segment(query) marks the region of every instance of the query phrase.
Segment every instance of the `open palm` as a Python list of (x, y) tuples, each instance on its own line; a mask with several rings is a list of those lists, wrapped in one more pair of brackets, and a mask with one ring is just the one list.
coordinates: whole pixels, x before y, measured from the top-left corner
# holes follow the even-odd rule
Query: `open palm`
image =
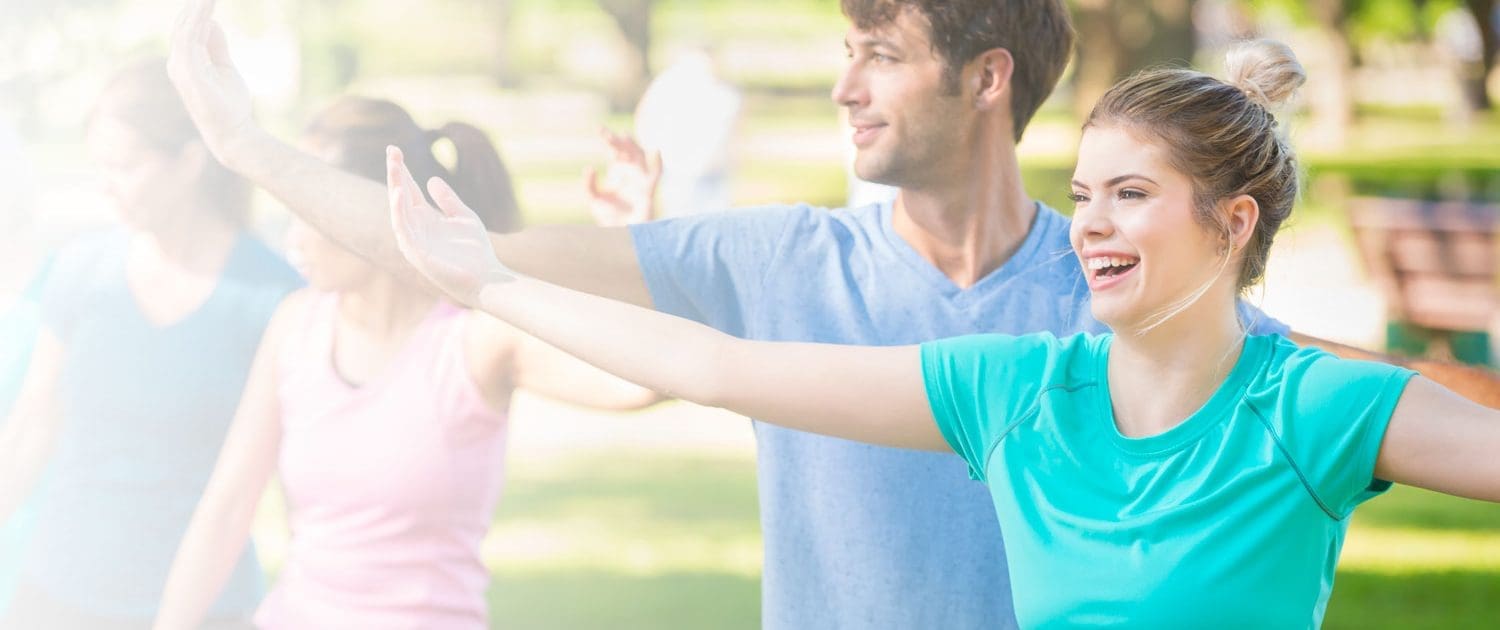
[(659, 152), (648, 155), (633, 138), (603, 129), (600, 134), (610, 149), (612, 156), (601, 183), (598, 171), (593, 168), (587, 169), (585, 177), (591, 214), (598, 225), (615, 227), (655, 220), (654, 196), (661, 177), (662, 165)]
[(428, 203), (404, 163), (403, 155), (398, 148), (389, 147), (387, 158), (387, 179), (392, 226), (399, 249), (411, 264), (441, 290), (463, 304), (474, 305), (480, 291), (486, 284), (512, 279), (515, 275), (498, 261), (486, 230), (478, 216), (463, 202), (446, 182), (436, 177), (429, 181), (428, 189), (438, 208)]
[(223, 31), (212, 19), (215, 0), (193, 0), (184, 7), (172, 36), (171, 52), (168, 61), (168, 72), (185, 105), (211, 152), (222, 161), (228, 161), (229, 155), (238, 141), (259, 129), (253, 119), (253, 107), (250, 92), (231, 61)]

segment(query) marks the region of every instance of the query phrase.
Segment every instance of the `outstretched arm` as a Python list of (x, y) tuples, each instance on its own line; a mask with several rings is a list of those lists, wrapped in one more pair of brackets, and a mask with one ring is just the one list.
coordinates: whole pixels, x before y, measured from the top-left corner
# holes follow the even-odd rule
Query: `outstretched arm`
[(1470, 498), (1500, 502), (1500, 431), (1500, 411), (1486, 408), (1463, 398), (1422, 376), (1415, 376), (1407, 385), (1389, 422), (1376, 463), (1375, 474), (1377, 478)]
[[(271, 193), (307, 223), (360, 256), (406, 281), (426, 282), (400, 255), (385, 219), (385, 191), (378, 183), (344, 172), (273, 137), (254, 120), (251, 98), (229, 55), (221, 29), (212, 20), (215, 0), (189, 0), (173, 33), (168, 71), (209, 150), (226, 166)], [(650, 307), (650, 296), (637, 263), (633, 244), (627, 229), (561, 226), (534, 229), (512, 234), (488, 236), (506, 264), (519, 272), (584, 291)]]
[(1407, 367), (1453, 392), (1481, 405), (1500, 410), (1500, 374), (1481, 368), (1446, 362), (1426, 360), (1409, 360), (1373, 352), (1298, 333), (1294, 331), (1288, 337), (1298, 345), (1317, 347), (1345, 359), (1375, 361)]
[(57, 391), (58, 381), (63, 360), (63, 345), (51, 331), (44, 328), (39, 333), (18, 397), (0, 433), (0, 523), (5, 523), (32, 491), (41, 473), (54, 451), (63, 422)]
[(388, 176), (392, 222), (400, 248), (423, 274), (449, 294), (600, 368), (664, 394), (730, 410), (790, 428), (888, 446), (941, 450), (947, 449), (926, 400), (918, 347), (863, 347), (745, 341), (705, 326), (623, 303), (592, 296), (513, 273), (499, 263), (485, 238), (481, 223), (444, 182), (435, 178), (428, 186), (441, 211), (414, 202), (417, 191), (396, 150), (392, 149)]
[(303, 301), (297, 293), (285, 300), (267, 327), (251, 369), (241, 400), (212, 475), (176, 553), (166, 584), (154, 629), (159, 630), (187, 630), (198, 627), (219, 594), (248, 541), (255, 511), (266, 485), (274, 471), (282, 436), (274, 367), (280, 341)]

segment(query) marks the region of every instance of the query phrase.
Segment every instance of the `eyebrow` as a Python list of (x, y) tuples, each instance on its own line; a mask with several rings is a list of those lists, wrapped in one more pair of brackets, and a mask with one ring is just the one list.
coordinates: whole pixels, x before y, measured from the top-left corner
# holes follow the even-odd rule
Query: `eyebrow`
[(901, 50), (899, 46), (891, 39), (872, 35), (867, 35), (858, 37), (852, 44), (847, 37), (844, 41), (845, 49), (852, 49), (856, 47), (871, 48), (879, 46), (884, 46), (897, 51)]
[[(1111, 179), (1105, 182), (1105, 187), (1111, 187), (1132, 179), (1140, 179), (1155, 185), (1159, 185), (1156, 181), (1143, 175), (1130, 173), (1118, 176)], [(1071, 182), (1076, 187), (1087, 189), (1087, 185), (1076, 179)]]

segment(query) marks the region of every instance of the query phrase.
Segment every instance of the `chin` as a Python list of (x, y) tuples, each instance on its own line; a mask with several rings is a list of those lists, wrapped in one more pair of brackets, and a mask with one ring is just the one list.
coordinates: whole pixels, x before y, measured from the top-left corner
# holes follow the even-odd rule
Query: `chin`
[(877, 156), (864, 153), (857, 156), (854, 165), (854, 173), (861, 180), (872, 183), (886, 185), (898, 185), (894, 180), (890, 171), (888, 160), (882, 160)]
[(1091, 302), (1091, 313), (1094, 319), (1105, 325), (1112, 331), (1118, 331), (1123, 327), (1128, 328), (1131, 322), (1139, 321), (1141, 315), (1129, 312), (1119, 305), (1096, 302)]

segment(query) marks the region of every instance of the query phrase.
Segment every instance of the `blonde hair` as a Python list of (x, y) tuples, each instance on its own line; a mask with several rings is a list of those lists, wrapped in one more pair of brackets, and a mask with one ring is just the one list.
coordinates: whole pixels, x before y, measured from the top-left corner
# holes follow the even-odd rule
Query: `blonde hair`
[(1243, 289), (1262, 279), (1273, 238), (1293, 208), (1300, 187), (1298, 162), (1273, 113), (1305, 82), (1305, 71), (1286, 45), (1265, 39), (1241, 43), (1226, 54), (1226, 81), (1186, 69), (1156, 69), (1143, 72), (1114, 85), (1092, 110), (1083, 128), (1118, 125), (1149, 134), (1164, 143), (1173, 166), (1193, 180), (1196, 220), (1225, 238), (1225, 254), (1229, 257), (1229, 227), (1219, 202), (1240, 195), (1250, 195), (1259, 205), (1259, 218), (1242, 253), (1236, 288)]

